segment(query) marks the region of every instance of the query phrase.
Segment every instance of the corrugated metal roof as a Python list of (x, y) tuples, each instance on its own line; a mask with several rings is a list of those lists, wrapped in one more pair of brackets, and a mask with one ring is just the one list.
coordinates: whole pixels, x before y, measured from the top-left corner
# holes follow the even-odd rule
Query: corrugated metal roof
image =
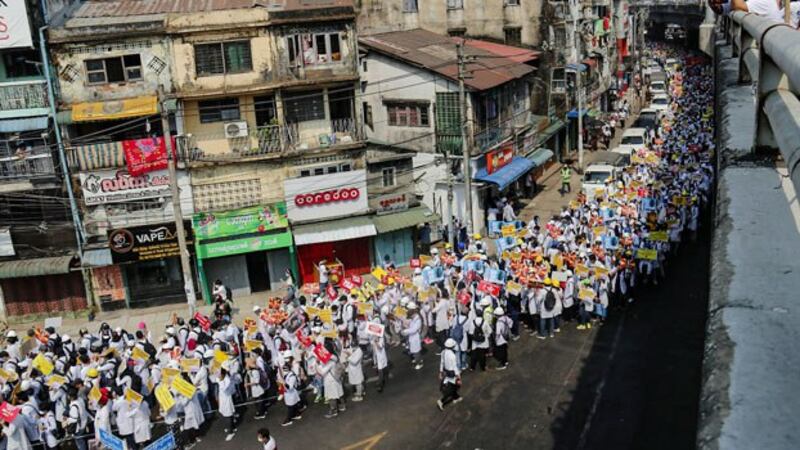
[(534, 50), (521, 48), (485, 41), (469, 39), (464, 42), (468, 46), (488, 51), (496, 55), (507, 57), (509, 59), (516, 62), (523, 63), (537, 60), (541, 52)]
[(0, 279), (28, 277), (69, 273), (71, 264), (75, 257), (74, 256), (66, 256), (39, 258), (35, 259), (16, 260), (0, 262)]
[[(461, 39), (436, 34), (422, 29), (415, 29), (407, 31), (383, 33), (360, 38), (359, 42), (366, 47), (438, 73), (450, 79), (457, 80), (458, 71), (456, 43)], [(473, 45), (465, 45), (464, 55), (473, 57), (466, 65), (466, 71), (472, 78), (466, 79), (465, 84), (473, 90), (486, 90), (523, 77), (536, 71), (532, 67), (509, 58), (514, 54), (509, 51), (515, 47), (503, 46), (502, 54), (476, 46), (473, 40)], [(525, 49), (518, 49), (518, 57), (529, 55), (530, 51)]]
[(433, 213), (426, 206), (419, 206), (400, 212), (384, 215), (374, 216), (373, 221), (379, 234), (403, 229), (413, 227), (426, 222), (434, 222), (438, 220), (438, 216)]
[(71, 17), (78, 18), (91, 18), (118, 17), (153, 14), (184, 13), (250, 8), (263, 4), (257, 0), (122, 0), (100, 1), (95, 0), (84, 3)]

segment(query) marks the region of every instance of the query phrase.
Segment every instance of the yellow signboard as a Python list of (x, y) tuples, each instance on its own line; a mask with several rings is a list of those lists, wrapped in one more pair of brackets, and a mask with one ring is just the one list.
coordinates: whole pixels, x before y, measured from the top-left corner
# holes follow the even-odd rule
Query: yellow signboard
[(133, 348), (131, 357), (136, 360), (145, 361), (149, 360), (149, 354), (139, 347), (138, 346), (134, 346)]
[(522, 289), (522, 285), (513, 281), (508, 281), (506, 285), (506, 292), (507, 292), (512, 295), (518, 295), (521, 293)]
[(588, 275), (589, 271), (588, 267), (584, 265), (580, 264), (575, 266), (575, 274), (579, 276), (583, 276)]
[(158, 111), (158, 101), (156, 96), (143, 96), (128, 99), (81, 103), (73, 105), (71, 115), (74, 122), (122, 119), (124, 118), (155, 115)]
[(161, 407), (162, 411), (167, 411), (171, 409), (175, 404), (174, 398), (168, 388), (166, 384), (160, 384), (155, 390), (155, 395), (158, 402)]
[(214, 360), (220, 363), (222, 363), (228, 360), (229, 358), (228, 354), (219, 349), (215, 349), (214, 352)]
[(32, 362), (33, 367), (46, 376), (53, 372), (55, 366), (46, 358), (45, 358), (43, 354), (38, 354)]
[(180, 374), (180, 370), (174, 368), (166, 367), (162, 369), (162, 376), (167, 379), (172, 378)]
[(125, 399), (131, 403), (140, 404), (143, 399), (142, 395), (128, 388), (125, 392)]
[(656, 260), (657, 258), (657, 250), (653, 249), (638, 249), (636, 253), (636, 257), (639, 259), (650, 260)]
[(320, 320), (324, 323), (333, 323), (332, 315), (332, 311), (333, 310), (325, 308), (327, 309), (323, 309), (319, 310), (318, 314), (317, 314)]
[(102, 396), (98, 386), (94, 385), (90, 391), (89, 390), (88, 398), (94, 402), (98, 402)]
[(516, 229), (515, 225), (511, 224), (512, 225), (505, 225), (501, 227), (501, 232), (503, 237), (511, 236), (516, 234)]
[(244, 343), (247, 351), (252, 351), (257, 348), (261, 348), (263, 345), (262, 341), (257, 340), (246, 340)]
[(187, 358), (181, 360), (180, 364), (183, 371), (190, 372), (194, 370), (199, 369), (200, 365), (200, 360), (196, 358)]
[(381, 267), (377, 267), (372, 270), (371, 274), (379, 281), (388, 273)]
[(306, 306), (306, 312), (309, 316), (313, 318), (319, 314), (320, 309), (312, 306)]
[(581, 288), (579, 291), (578, 296), (581, 300), (590, 301), (594, 300), (595, 296), (595, 292), (591, 289), (585, 288)]
[(395, 316), (403, 319), (407, 318), (407, 310), (404, 308), (400, 306), (396, 306), (393, 312)]
[(654, 231), (649, 233), (649, 239), (652, 241), (660, 242), (664, 242), (668, 241), (668, 235), (666, 231)]
[(369, 303), (361, 302), (357, 302), (359, 303), (356, 303), (359, 315), (360, 314), (366, 314), (371, 313), (373, 309), (373, 305)]
[(177, 391), (180, 394), (187, 398), (191, 399), (194, 394), (196, 389), (195, 386), (180, 377), (177, 377), (172, 380), (171, 387)]

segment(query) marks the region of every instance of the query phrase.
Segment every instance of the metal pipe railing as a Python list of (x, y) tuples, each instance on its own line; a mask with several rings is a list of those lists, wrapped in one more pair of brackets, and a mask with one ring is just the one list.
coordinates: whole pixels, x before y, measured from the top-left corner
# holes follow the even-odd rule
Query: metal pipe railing
[(800, 50), (800, 32), (784, 23), (772, 20), (765, 17), (740, 11), (734, 11), (729, 16), (729, 31), (734, 56), (739, 58), (739, 82), (753, 82), (756, 87), (756, 125), (753, 143), (753, 148), (778, 148), (786, 164), (789, 176), (796, 189), (800, 191), (800, 98)]

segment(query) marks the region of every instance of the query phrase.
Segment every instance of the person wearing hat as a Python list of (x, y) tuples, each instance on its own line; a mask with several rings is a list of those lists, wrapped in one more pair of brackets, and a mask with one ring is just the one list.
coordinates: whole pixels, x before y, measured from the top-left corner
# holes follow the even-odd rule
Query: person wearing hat
[(354, 387), (354, 393), (352, 399), (355, 402), (359, 402), (363, 400), (364, 394), (364, 376), (362, 364), (363, 355), (362, 351), (355, 341), (350, 341), (347, 347), (343, 353), (343, 358), (347, 365), (346, 370), (349, 384)]
[(420, 370), (423, 366), (423, 362), (421, 356), (421, 341), (422, 321), (416, 302), (408, 302), (407, 309), (409, 317), (407, 326), (402, 329), (401, 333), (407, 340), (409, 354), (412, 356), (412, 364), (415, 370)]
[(20, 360), (22, 355), (21, 354), (21, 344), (18, 338), (17, 332), (13, 330), (9, 330), (6, 334), (6, 343), (5, 350), (10, 358), (14, 358), (16, 360)]
[(478, 365), (482, 371), (486, 371), (486, 353), (490, 345), (489, 341), (492, 330), (491, 325), (485, 320), (481, 314), (476, 317), (471, 319), (467, 324), (466, 331), (471, 338), (472, 348), (471, 347), (469, 367), (470, 371), (474, 371)]
[[(378, 381), (377, 392), (381, 393), (385, 386), (386, 381), (388, 378), (388, 358), (386, 348), (385, 333), (379, 336), (371, 335), (370, 342), (373, 358), (373, 362), (378, 374)], [(377, 317), (372, 319), (373, 323), (381, 324), (380, 318)]]
[(493, 355), (498, 362), (497, 370), (505, 370), (508, 366), (508, 345), (511, 334), (512, 323), (510, 318), (505, 315), (505, 310), (501, 307), (497, 307), (493, 313), (495, 317), (494, 332), (494, 344)]
[(247, 374), (247, 380), (245, 383), (245, 389), (249, 388), (251, 401), (256, 401), (257, 403), (254, 419), (259, 420), (266, 418), (268, 405), (267, 393), (270, 387), (270, 380), (267, 372), (257, 365), (255, 357), (251, 357), (246, 360)]
[(317, 366), (318, 374), (323, 378), (324, 390), (324, 396), (329, 405), (329, 411), (324, 418), (334, 418), (338, 416), (339, 412), (343, 412), (347, 409), (344, 400), (344, 392), (342, 382), (343, 369), (338, 357), (335, 353), (330, 352), (330, 358), (327, 362), (319, 361)]
[(459, 396), (459, 391), (461, 384), (461, 369), (456, 356), (455, 349), (457, 344), (454, 339), (448, 338), (445, 342), (445, 347), (440, 357), (439, 377), (442, 396), (437, 402), (438, 408), (443, 411), (445, 406), (450, 402), (457, 403), (463, 399)]
[[(205, 418), (200, 400), (200, 389), (196, 389), (191, 398), (181, 395), (175, 395), (176, 403), (176, 408), (183, 412), (183, 422), (182, 427), (184, 434), (184, 450), (189, 450), (197, 443), (202, 442), (198, 432), (205, 421)], [(183, 377), (184, 381), (191, 382), (191, 379), (185, 371), (176, 376)]]

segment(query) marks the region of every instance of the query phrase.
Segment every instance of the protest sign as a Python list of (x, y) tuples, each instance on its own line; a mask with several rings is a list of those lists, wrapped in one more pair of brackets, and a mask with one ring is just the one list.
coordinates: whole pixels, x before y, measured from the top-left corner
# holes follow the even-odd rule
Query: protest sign
[(508, 281), (506, 285), (506, 292), (507, 292), (512, 295), (518, 295), (521, 293), (522, 289), (522, 285), (513, 281)]
[(46, 376), (51, 374), (54, 370), (54, 366), (52, 362), (51, 362), (40, 353), (36, 356), (32, 362), (33, 367)]
[(314, 348), (313, 353), (318, 360), (323, 364), (325, 364), (332, 358), (332, 354), (320, 344), (316, 344)]
[(656, 260), (658, 255), (657, 250), (653, 249), (638, 249), (636, 252), (636, 259), (652, 260)]
[(175, 377), (171, 383), (171, 387), (180, 394), (189, 399), (193, 397), (196, 387), (181, 377)]
[(378, 337), (382, 337), (384, 333), (384, 325), (377, 323), (370, 322), (368, 324), (367, 322), (366, 333), (370, 335)]
[(155, 390), (155, 395), (158, 402), (161, 407), (162, 411), (167, 411), (171, 409), (175, 404), (174, 398), (168, 388), (165, 384), (160, 384)]
[(200, 360), (196, 358), (183, 358), (180, 363), (182, 370), (186, 372), (192, 372), (199, 369), (200, 365)]
[(124, 393), (125, 397), (126, 400), (137, 405), (141, 403), (143, 399), (142, 395), (136, 392), (129, 388), (127, 388)]

